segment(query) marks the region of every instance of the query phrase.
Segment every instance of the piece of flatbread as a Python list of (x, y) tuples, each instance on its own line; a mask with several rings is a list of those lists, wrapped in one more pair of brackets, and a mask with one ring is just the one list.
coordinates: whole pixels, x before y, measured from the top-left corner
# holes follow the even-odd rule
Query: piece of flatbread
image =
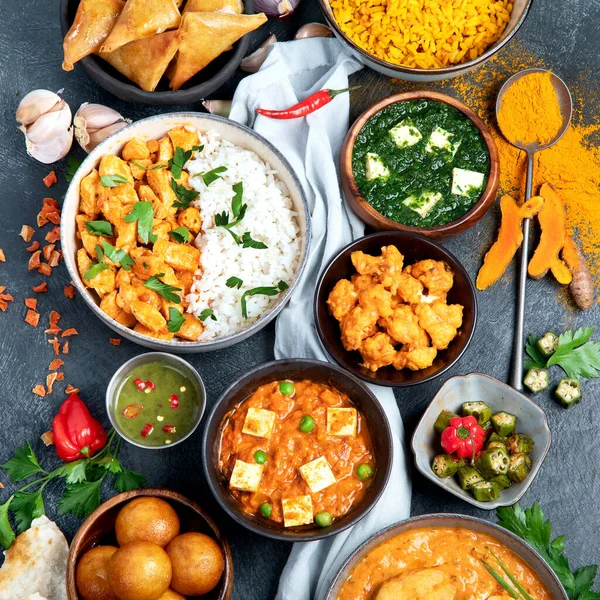
[(39, 600), (39, 596), (52, 600), (66, 600), (66, 577), (67, 559), (69, 550), (67, 541), (58, 526), (43, 515), (32, 522), (30, 529), (19, 535), (5, 554), (5, 559), (0, 571), (0, 600), (21, 600), (31, 596), (30, 600)]

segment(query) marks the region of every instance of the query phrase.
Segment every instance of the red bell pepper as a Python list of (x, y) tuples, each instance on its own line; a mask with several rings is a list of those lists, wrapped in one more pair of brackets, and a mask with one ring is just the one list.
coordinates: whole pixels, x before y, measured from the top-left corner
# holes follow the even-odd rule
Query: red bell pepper
[(442, 432), (441, 441), (441, 445), (445, 452), (449, 454), (454, 454), (461, 459), (474, 458), (483, 448), (485, 437), (485, 432), (474, 417), (468, 416), (463, 418), (459, 417), (452, 418), (448, 427)]
[(92, 456), (106, 444), (107, 436), (101, 424), (91, 416), (90, 412), (77, 394), (71, 394), (62, 404), (58, 413), (52, 423), (52, 428), (56, 450), (59, 457), (64, 461), (69, 462)]

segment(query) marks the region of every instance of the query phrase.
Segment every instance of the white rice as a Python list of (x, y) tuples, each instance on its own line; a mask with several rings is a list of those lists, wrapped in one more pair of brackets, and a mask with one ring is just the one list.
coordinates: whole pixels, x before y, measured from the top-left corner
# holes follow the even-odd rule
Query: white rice
[[(265, 313), (279, 300), (280, 296), (257, 295), (247, 298), (248, 319), (242, 317), (241, 299), (244, 292), (257, 287), (277, 286), (280, 280), (291, 286), (299, 262), (301, 239), (295, 212), (287, 188), (276, 176), (276, 172), (253, 152), (221, 139), (215, 131), (200, 133), (200, 144), (205, 147), (185, 166), (190, 174), (190, 183), (200, 194), (194, 204), (199, 208), (203, 222), (202, 231), (195, 242), (201, 251), (201, 265), (187, 299), (190, 304), (189, 311), (198, 316), (206, 309), (211, 309), (218, 320), (208, 318), (203, 321), (205, 329), (198, 341), (208, 341), (233, 334), (249, 326)], [(245, 218), (232, 229), (240, 237), (248, 231), (252, 238), (267, 245), (267, 249), (242, 248), (227, 230), (214, 224), (214, 215), (226, 211), (234, 221), (231, 204), (234, 194), (232, 186), (239, 182), (243, 184), (243, 203), (247, 205)], [(206, 186), (200, 175), (223, 165), (228, 168), (220, 178)], [(227, 287), (225, 282), (232, 276), (239, 278), (244, 282), (240, 289)]]

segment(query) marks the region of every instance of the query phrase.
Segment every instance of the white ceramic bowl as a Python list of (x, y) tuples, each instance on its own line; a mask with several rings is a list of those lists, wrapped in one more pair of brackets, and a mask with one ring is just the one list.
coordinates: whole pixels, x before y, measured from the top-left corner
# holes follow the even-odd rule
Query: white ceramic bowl
[[(152, 349), (186, 353), (211, 351), (227, 347), (246, 339), (266, 326), (280, 312), (295, 290), (306, 264), (310, 242), (310, 215), (305, 195), (299, 180), (285, 157), (268, 141), (250, 129), (233, 121), (217, 116), (191, 112), (158, 115), (137, 121), (121, 130), (96, 147), (82, 163), (68, 188), (62, 209), (61, 228), (61, 242), (66, 266), (78, 292), (95, 314), (99, 318), (117, 333), (129, 340)], [(160, 340), (140, 334), (118, 323), (99, 308), (99, 301), (95, 292), (84, 286), (77, 268), (76, 253), (81, 244), (76, 235), (77, 231), (75, 217), (78, 211), (80, 181), (98, 165), (102, 156), (109, 154), (119, 154), (125, 143), (136, 136), (148, 140), (162, 138), (171, 128), (188, 125), (200, 131), (214, 130), (226, 140), (254, 152), (278, 172), (279, 179), (286, 185), (296, 213), (302, 237), (300, 258), (295, 277), (286, 291), (279, 296), (275, 305), (265, 314), (243, 331), (208, 342), (195, 342), (179, 340)]]
[[(546, 456), (551, 444), (551, 434), (544, 411), (528, 398), (513, 388), (490, 376), (478, 373), (473, 373), (468, 375), (454, 377), (448, 380), (440, 389), (426, 410), (415, 431), (412, 441), (412, 448), (417, 469), (426, 477), (452, 494), (481, 509), (492, 510), (501, 506), (509, 506), (519, 501), (533, 481)], [(441, 479), (433, 473), (431, 466), (434, 456), (443, 453), (440, 444), (440, 436), (434, 431), (434, 423), (442, 410), (450, 410), (458, 414), (463, 403), (471, 401), (482, 401), (489, 405), (494, 413), (505, 411), (517, 416), (517, 432), (526, 434), (534, 440), (535, 446), (531, 454), (532, 468), (525, 481), (502, 490), (498, 500), (491, 502), (479, 502), (467, 491), (462, 490), (455, 477)]]

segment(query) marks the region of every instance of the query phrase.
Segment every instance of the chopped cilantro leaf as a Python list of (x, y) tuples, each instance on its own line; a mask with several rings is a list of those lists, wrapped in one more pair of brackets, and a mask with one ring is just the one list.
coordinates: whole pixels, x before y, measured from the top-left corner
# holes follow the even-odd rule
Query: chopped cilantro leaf
[(171, 237), (177, 242), (181, 244), (189, 242), (190, 238), (190, 231), (185, 227), (183, 226), (178, 228), (171, 231), (170, 232)]
[(122, 184), (128, 182), (127, 178), (121, 175), (117, 174), (111, 175), (105, 175), (100, 177), (102, 186), (112, 188), (117, 187)]
[(114, 235), (111, 223), (106, 221), (101, 220), (99, 221), (89, 221), (85, 222), (85, 225), (87, 232), (93, 235), (109, 237)]
[(150, 277), (144, 284), (144, 286), (156, 292), (167, 300), (167, 301), (179, 304), (181, 302), (181, 298), (173, 292), (181, 291), (181, 288), (166, 284), (158, 279), (166, 274), (161, 273)]
[(184, 317), (181, 311), (174, 307), (169, 307), (169, 320), (167, 324), (168, 330), (169, 332), (174, 333), (178, 332), (181, 328), (185, 321)]
[(145, 244), (150, 242), (154, 243), (157, 239), (156, 235), (152, 233), (154, 218), (154, 211), (150, 202), (136, 202), (133, 206), (133, 208), (124, 219), (127, 222), (138, 222), (138, 233)]

